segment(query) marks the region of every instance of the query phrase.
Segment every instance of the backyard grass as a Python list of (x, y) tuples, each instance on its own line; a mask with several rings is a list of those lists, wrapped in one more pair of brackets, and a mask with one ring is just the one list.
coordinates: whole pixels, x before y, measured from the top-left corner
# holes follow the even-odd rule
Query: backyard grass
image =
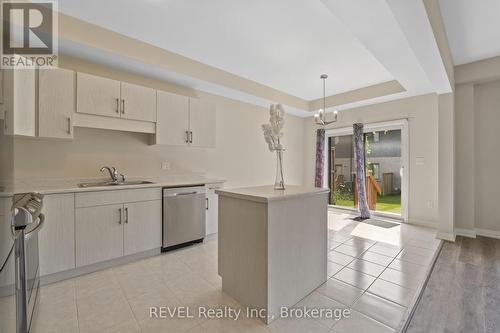
[[(401, 213), (401, 195), (400, 194), (396, 195), (379, 196), (377, 200), (376, 211), (384, 212), (397, 213)], [(354, 207), (354, 200), (337, 200), (335, 204), (339, 206), (350, 207)]]

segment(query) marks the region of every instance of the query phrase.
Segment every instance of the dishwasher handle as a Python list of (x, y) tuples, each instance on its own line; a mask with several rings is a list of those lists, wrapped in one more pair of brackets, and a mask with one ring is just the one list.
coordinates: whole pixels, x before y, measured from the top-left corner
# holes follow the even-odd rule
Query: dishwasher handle
[(200, 193), (200, 192), (193, 191), (193, 192), (177, 193), (176, 192), (175, 196), (179, 196), (192, 195)]
[(177, 188), (165, 188), (163, 191), (163, 197), (176, 197), (192, 195), (203, 194), (203, 196), (206, 192), (206, 188), (199, 186), (197, 187)]

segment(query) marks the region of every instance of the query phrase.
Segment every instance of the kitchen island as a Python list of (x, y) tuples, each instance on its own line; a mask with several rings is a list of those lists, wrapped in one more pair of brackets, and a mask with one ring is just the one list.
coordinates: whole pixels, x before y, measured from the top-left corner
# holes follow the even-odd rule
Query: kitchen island
[(262, 186), (236, 189), (220, 189), (215, 192), (219, 195), (219, 248), (219, 274), (222, 279), (222, 290), (248, 308), (260, 311), (260, 318), (268, 324), (279, 316), (281, 307), (291, 307), (327, 280), (327, 210), (329, 189), (295, 186), (288, 186), (284, 191), (274, 190), (272, 186)]

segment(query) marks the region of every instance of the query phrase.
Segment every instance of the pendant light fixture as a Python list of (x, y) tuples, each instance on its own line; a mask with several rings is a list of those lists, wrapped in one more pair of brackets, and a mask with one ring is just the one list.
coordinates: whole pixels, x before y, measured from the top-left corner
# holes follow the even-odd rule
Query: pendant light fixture
[(315, 114), (314, 119), (316, 124), (324, 126), (328, 125), (337, 121), (338, 115), (337, 111), (333, 111), (333, 117), (331, 120), (327, 120), (325, 111), (326, 109), (326, 80), (329, 76), (327, 74), (323, 74), (319, 77), (323, 80), (323, 108), (321, 109)]

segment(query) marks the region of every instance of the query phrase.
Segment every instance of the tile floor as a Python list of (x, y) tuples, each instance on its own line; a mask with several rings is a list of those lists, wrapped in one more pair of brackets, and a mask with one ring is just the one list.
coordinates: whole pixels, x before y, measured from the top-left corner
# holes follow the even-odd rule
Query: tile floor
[(279, 319), (267, 326), (258, 320), (245, 318), (237, 320), (225, 319), (184, 318), (172, 319), (153, 319), (149, 317), (149, 307), (154, 306), (189, 306), (192, 311), (200, 306), (242, 308), (239, 304), (221, 291), (221, 280), (217, 273), (217, 238), (207, 239), (203, 244), (42, 287), (38, 315), (34, 323), (34, 333), (55, 332), (121, 332), (314, 332), (393, 332), (397, 330), (424, 279), (428, 268), (440, 244), (434, 237), (435, 231), (415, 226), (403, 225), (387, 229), (352, 221), (348, 215), (331, 211), (329, 215), (329, 228), (328, 281), (299, 302), (295, 307), (343, 309), (350, 309), (351, 317), (338, 320), (328, 318), (316, 319)]

